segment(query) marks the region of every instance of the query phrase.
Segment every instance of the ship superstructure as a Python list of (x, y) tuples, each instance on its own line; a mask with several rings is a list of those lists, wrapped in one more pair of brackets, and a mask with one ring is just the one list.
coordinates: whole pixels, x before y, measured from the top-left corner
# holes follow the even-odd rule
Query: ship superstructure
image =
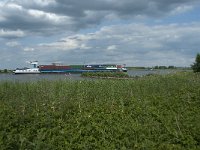
[(25, 67), (23, 68), (18, 68), (12, 72), (15, 74), (37, 74), (41, 73), (38, 67), (38, 61), (31, 61), (33, 62), (28, 62), (34, 67), (30, 68)]

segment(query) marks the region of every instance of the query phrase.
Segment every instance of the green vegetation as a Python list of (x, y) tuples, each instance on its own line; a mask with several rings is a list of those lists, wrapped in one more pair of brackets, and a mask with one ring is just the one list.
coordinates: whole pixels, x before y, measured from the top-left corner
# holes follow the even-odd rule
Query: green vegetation
[(13, 70), (4, 69), (2, 70), (0, 70), (0, 73), (11, 73), (12, 71)]
[(0, 149), (50, 149), (54, 150), (59, 149), (107, 149), (111, 150), (118, 149), (145, 149), (182, 150), (186, 149), (191, 150), (195, 150), (200, 149), (200, 73), (183, 73), (159, 76), (147, 76), (133, 80), (112, 80), (72, 81), (68, 80), (62, 81), (41, 81), (28, 83), (10, 82), (0, 82)]
[(146, 67), (125, 67), (129, 70), (138, 69), (146, 69)]
[(178, 67), (174, 66), (170, 65), (172, 66), (155, 66), (152, 68), (157, 69), (178, 69), (176, 68)]
[(84, 67), (84, 65), (70, 65), (71, 68), (75, 69), (79, 69)]
[(109, 77), (114, 78), (127, 78), (130, 76), (126, 73), (122, 72), (85, 72), (80, 75), (83, 77), (94, 77), (107, 78), (111, 78)]
[(196, 56), (195, 63), (191, 66), (194, 72), (200, 72), (200, 55), (199, 52)]

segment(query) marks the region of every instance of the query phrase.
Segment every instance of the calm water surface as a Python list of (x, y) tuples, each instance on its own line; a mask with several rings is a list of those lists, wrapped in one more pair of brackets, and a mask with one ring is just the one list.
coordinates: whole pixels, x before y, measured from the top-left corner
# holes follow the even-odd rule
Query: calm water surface
[[(82, 80), (87, 79), (82, 77), (81, 78), (81, 74), (69, 74), (71, 75), (63, 74), (21, 74), (17, 75), (11, 74), (0, 74), (0, 81), (19, 81), (26, 82), (30, 81), (47, 80)], [(131, 76), (142, 76), (150, 74), (165, 74), (174, 73), (179, 71), (181, 70), (171, 70), (167, 69), (163, 70), (141, 70), (138, 69), (134, 70), (129, 70), (128, 73)]]

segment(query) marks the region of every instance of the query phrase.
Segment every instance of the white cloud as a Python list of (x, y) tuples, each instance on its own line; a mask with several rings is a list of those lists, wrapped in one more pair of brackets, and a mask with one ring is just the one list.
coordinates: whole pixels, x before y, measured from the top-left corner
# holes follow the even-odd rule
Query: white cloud
[(17, 10), (22, 11), (23, 9), (23, 7), (15, 3), (11, 2), (10, 3), (6, 3), (3, 7), (5, 7), (10, 10)]
[(16, 41), (10, 41), (12, 42), (8, 42), (5, 44), (9, 47), (15, 47), (20, 46), (20, 43)]
[(195, 7), (190, 5), (189, 6), (187, 5), (182, 5), (184, 6), (179, 6), (174, 9), (171, 13), (171, 15), (172, 15), (180, 14), (191, 10)]
[(63, 38), (60, 40), (56, 42), (50, 43), (43, 43), (39, 44), (39, 47), (43, 49), (47, 49), (53, 51), (57, 51), (61, 50), (64, 51), (68, 51), (76, 49), (90, 49), (89, 45), (88, 47), (87, 44), (87, 38), (86, 40), (82, 34), (79, 38), (79, 35), (75, 35), (77, 36), (71, 36), (64, 38)]
[(48, 7), (50, 5), (55, 5), (56, 4), (56, 0), (33, 0), (29, 1), (25, 0), (20, 0), (19, 2), (19, 0), (16, 2), (27, 7), (32, 7), (30, 6), (34, 7), (32, 6)]
[(2, 29), (0, 31), (0, 37), (3, 38), (18, 38), (26, 36), (25, 35), (25, 33), (23, 31), (19, 30), (20, 29), (14, 31), (10, 30), (6, 30)]
[(29, 11), (28, 9), (28, 15), (30, 15), (30, 17), (37, 19), (35, 20), (39, 20), (43, 22), (47, 21), (52, 23), (50, 24), (62, 24), (63, 22), (67, 22), (67, 21), (71, 22), (70, 19), (70, 17), (64, 16), (60, 16), (56, 14), (52, 13), (48, 13), (43, 11), (30, 9)]
[(111, 45), (107, 47), (107, 50), (113, 50), (117, 49), (117, 46), (115, 45)]
[(35, 49), (30, 47), (26, 47), (25, 46), (24, 51), (29, 52), (36, 50)]

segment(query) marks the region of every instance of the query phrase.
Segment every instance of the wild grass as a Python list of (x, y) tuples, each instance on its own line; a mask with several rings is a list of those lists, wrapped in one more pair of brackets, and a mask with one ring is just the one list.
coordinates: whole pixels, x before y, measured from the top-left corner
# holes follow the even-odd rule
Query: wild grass
[(176, 74), (148, 76), (136, 79), (124, 80), (114, 80), (70, 81), (70, 80), (27, 82), (23, 83), (17, 82), (0, 82), (0, 149), (93, 149), (161, 149), (165, 150), (178, 149), (200, 149), (200, 74), (188, 73), (181, 72)]

